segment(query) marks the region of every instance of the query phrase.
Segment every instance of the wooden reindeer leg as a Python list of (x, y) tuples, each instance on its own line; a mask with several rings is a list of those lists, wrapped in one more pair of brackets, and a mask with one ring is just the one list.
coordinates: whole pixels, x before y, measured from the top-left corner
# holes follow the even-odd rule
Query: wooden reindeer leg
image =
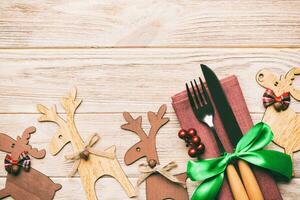
[(10, 196), (10, 193), (7, 188), (4, 188), (0, 190), (0, 199), (2, 199), (6, 197)]
[(83, 179), (81, 176), (82, 183), (84, 187), (87, 199), (88, 200), (98, 200), (97, 197), (95, 190), (95, 184), (96, 180), (92, 178), (88, 177), (84, 177)]
[(114, 169), (114, 174), (109, 174), (113, 177), (119, 182), (127, 194), (129, 198), (136, 196), (136, 194), (135, 190), (133, 186), (124, 172), (117, 158), (116, 157), (113, 161)]
[(105, 165), (105, 170), (102, 170), (104, 171), (98, 173), (98, 177), (96, 178), (99, 178), (104, 175), (108, 175), (114, 178), (118, 181), (125, 191), (130, 198), (136, 196), (135, 191), (135, 189), (129, 180), (122, 168), (119, 162), (116, 157), (116, 146), (114, 145), (105, 150), (107, 153), (111, 153), (114, 154), (114, 159), (98, 158), (101, 159), (101, 164), (104, 168)]

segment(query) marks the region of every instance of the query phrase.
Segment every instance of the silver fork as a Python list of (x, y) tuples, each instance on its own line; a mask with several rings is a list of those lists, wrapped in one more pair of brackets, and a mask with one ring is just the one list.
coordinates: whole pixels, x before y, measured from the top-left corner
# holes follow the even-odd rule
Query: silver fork
[[(202, 90), (203, 92), (203, 96), (201, 93), (197, 84), (196, 80), (194, 80), (195, 86), (194, 85), (192, 81), (190, 81), (194, 95), (192, 95), (189, 88), (187, 82), (186, 84), (186, 88), (190, 104), (197, 119), (209, 127), (213, 134), (219, 150), (220, 154), (224, 153), (226, 151), (225, 150), (216, 132), (213, 121), (214, 117), (214, 109), (209, 97), (206, 89), (201, 79), (202, 78), (199, 78), (201, 85)], [(195, 89), (196, 86), (196, 91)]]
[[(186, 88), (189, 100), (194, 114), (198, 120), (198, 121), (203, 123), (210, 128), (213, 134), (217, 144), (221, 156), (225, 151), (225, 150), (216, 132), (213, 121), (215, 115), (213, 106), (209, 97), (206, 89), (200, 77), (199, 78), (203, 94), (201, 93), (196, 81), (195, 79), (193, 84), (192, 80), (190, 82), (193, 92), (193, 96), (186, 82)], [(233, 164), (228, 164), (226, 171), (228, 181), (233, 195), (235, 200), (249, 200), (246, 190), (239, 175), (236, 170)]]

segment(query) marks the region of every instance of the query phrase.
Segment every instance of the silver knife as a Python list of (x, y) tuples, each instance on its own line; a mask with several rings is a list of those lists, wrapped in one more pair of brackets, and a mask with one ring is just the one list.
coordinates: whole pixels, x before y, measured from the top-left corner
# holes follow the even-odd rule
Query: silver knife
[[(240, 139), (243, 135), (243, 134), (239, 126), (229, 103), (224, 92), (220, 82), (216, 75), (210, 68), (205, 65), (201, 64), (201, 68), (211, 95), (219, 114), (224, 128), (228, 136), (233, 147), (235, 147)], [(240, 171), (241, 177), (245, 186), (248, 196), (250, 200), (263, 200), (264, 198), (256, 179), (249, 165), (244, 161), (238, 159), (238, 166)]]

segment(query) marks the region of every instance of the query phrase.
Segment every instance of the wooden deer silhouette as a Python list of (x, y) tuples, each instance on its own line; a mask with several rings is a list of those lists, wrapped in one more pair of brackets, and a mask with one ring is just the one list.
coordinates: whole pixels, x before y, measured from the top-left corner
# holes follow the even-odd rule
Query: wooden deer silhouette
[[(293, 68), (284, 75), (285, 76), (280, 76), (268, 70), (264, 69), (257, 73), (256, 78), (258, 84), (265, 88), (269, 91), (264, 94), (264, 100), (266, 103), (273, 102), (267, 107), (262, 120), (270, 126), (274, 134), (274, 138), (273, 141), (278, 145), (284, 149), (286, 154), (289, 154), (292, 158), (293, 152), (300, 151), (300, 117), (289, 107), (290, 95), (296, 100), (300, 102), (300, 90), (297, 90), (292, 84), (295, 78), (295, 75), (300, 75), (300, 68)], [(273, 91), (273, 95), (270, 96), (271, 91)]]
[[(126, 153), (124, 158), (126, 166), (133, 163), (143, 157), (146, 157), (148, 165), (153, 169), (159, 162), (158, 156), (156, 150), (156, 136), (160, 128), (167, 123), (169, 119), (163, 117), (166, 111), (166, 105), (162, 105), (159, 109), (158, 113), (156, 114), (153, 112), (148, 112), (148, 118), (151, 125), (151, 128), (148, 136), (142, 128), (142, 118), (140, 115), (138, 118), (134, 119), (128, 112), (124, 112), (123, 115), (127, 123), (121, 126), (122, 129), (134, 132), (140, 137), (140, 141), (130, 148)], [(182, 200), (188, 200), (188, 194), (186, 188), (179, 185), (170, 181), (160, 174), (156, 173), (157, 174), (153, 174), (146, 179), (146, 194), (147, 200), (161, 200), (165, 199)], [(177, 179), (183, 182), (186, 182), (187, 176), (185, 172), (180, 174), (176, 175)]]
[(6, 156), (10, 159), (10, 169), (7, 175), (6, 183), (4, 189), (0, 190), (0, 199), (10, 196), (16, 200), (50, 200), (54, 198), (55, 192), (62, 188), (60, 184), (56, 184), (47, 176), (36, 170), (32, 168), (28, 168), (28, 170), (24, 171), (18, 162), (20, 160), (20, 156), (25, 154), (26, 156), (31, 155), (32, 157), (40, 159), (45, 157), (46, 151), (44, 150), (37, 150), (36, 148), (32, 148), (29, 144), (30, 135), (36, 131), (35, 127), (30, 127), (25, 129), (21, 137), (18, 136), (16, 141), (6, 134), (0, 133), (0, 150), (10, 154)]
[[(63, 98), (61, 102), (64, 109), (67, 115), (65, 120), (58, 115), (55, 104), (51, 109), (49, 109), (42, 105), (38, 105), (39, 112), (43, 114), (39, 119), (40, 122), (44, 122), (47, 121), (56, 123), (58, 126), (58, 130), (52, 139), (50, 146), (50, 150), (52, 155), (56, 155), (67, 143), (71, 142), (74, 152), (81, 151), (85, 145), (75, 125), (74, 118), (75, 112), (81, 103), (81, 100), (76, 99), (76, 88), (72, 88), (71, 92), (67, 97)], [(84, 187), (86, 194), (88, 200), (98, 200), (95, 191), (95, 182), (101, 177), (105, 175), (109, 175), (119, 181), (129, 197), (135, 196), (135, 190), (122, 169), (116, 157), (116, 146), (112, 146), (107, 149), (103, 152), (109, 153), (114, 155), (112, 159), (92, 154), (88, 155), (88, 159), (81, 159), (78, 167), (78, 171), (80, 175), (82, 183)]]

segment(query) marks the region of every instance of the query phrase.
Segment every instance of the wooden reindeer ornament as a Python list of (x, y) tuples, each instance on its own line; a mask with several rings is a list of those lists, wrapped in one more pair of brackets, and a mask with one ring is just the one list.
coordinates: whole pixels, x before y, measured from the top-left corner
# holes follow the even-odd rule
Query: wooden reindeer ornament
[(36, 148), (32, 148), (29, 144), (30, 135), (36, 131), (35, 127), (30, 127), (25, 129), (21, 137), (18, 136), (16, 140), (13, 139), (4, 133), (0, 133), (0, 150), (7, 153), (5, 160), (5, 168), (8, 172), (6, 181), (5, 188), (0, 190), (0, 199), (10, 196), (16, 200), (51, 200), (54, 198), (55, 192), (61, 189), (61, 184), (55, 184), (49, 177), (34, 169), (30, 167), (30, 163), (31, 164), (29, 155), (35, 158), (41, 159), (45, 157), (46, 151), (44, 150), (37, 150)]
[(292, 96), (295, 100), (300, 101), (300, 90), (298, 90), (293, 86), (293, 82), (295, 78), (295, 75), (300, 75), (300, 68), (293, 68), (283, 76), (279, 76), (269, 70), (263, 69), (257, 73), (256, 78), (258, 84), (267, 89), (263, 97), (263, 102), (266, 109), (262, 121), (268, 124), (271, 128), (274, 134), (274, 138), (273, 141), (278, 145), (284, 149), (286, 154), (289, 154), (293, 159), (293, 153), (300, 150), (300, 116), (295, 113), (289, 106), (290, 102), (290, 96)]
[(92, 146), (101, 138), (96, 134), (92, 135), (88, 142), (84, 143), (75, 125), (74, 118), (75, 112), (81, 103), (81, 100), (76, 99), (76, 88), (72, 88), (71, 92), (69, 93), (67, 97), (63, 98), (61, 102), (63, 107), (66, 112), (66, 120), (57, 114), (56, 105), (49, 109), (42, 105), (37, 106), (39, 112), (43, 114), (39, 119), (40, 122), (55, 122), (58, 126), (58, 130), (51, 140), (50, 149), (52, 155), (56, 155), (67, 143), (71, 142), (73, 148), (74, 154), (65, 157), (71, 161), (75, 161), (73, 170), (71, 175), (74, 175), (78, 170), (88, 200), (98, 200), (95, 191), (95, 182), (101, 177), (105, 175), (113, 176), (123, 187), (129, 197), (135, 196), (135, 189), (129, 181), (116, 157), (116, 147), (112, 146), (103, 151), (94, 150)]
[(162, 200), (166, 199), (181, 200), (188, 200), (188, 193), (185, 185), (187, 177), (186, 173), (182, 173), (174, 176), (169, 173), (170, 170), (177, 166), (174, 162), (169, 163), (168, 165), (159, 170), (154, 169), (159, 162), (158, 156), (156, 150), (156, 136), (160, 128), (167, 123), (170, 119), (164, 117), (166, 110), (166, 105), (162, 105), (156, 115), (154, 112), (148, 112), (148, 118), (151, 125), (151, 128), (148, 135), (146, 134), (141, 125), (142, 121), (142, 117), (140, 116), (135, 119), (127, 112), (122, 113), (127, 123), (121, 126), (122, 129), (134, 132), (140, 137), (140, 141), (133, 146), (126, 152), (124, 160), (126, 165), (129, 165), (133, 163), (143, 157), (147, 157), (147, 164), (140, 165), (140, 169), (143, 174), (138, 181), (138, 185), (145, 180), (146, 184), (146, 194), (147, 200)]

